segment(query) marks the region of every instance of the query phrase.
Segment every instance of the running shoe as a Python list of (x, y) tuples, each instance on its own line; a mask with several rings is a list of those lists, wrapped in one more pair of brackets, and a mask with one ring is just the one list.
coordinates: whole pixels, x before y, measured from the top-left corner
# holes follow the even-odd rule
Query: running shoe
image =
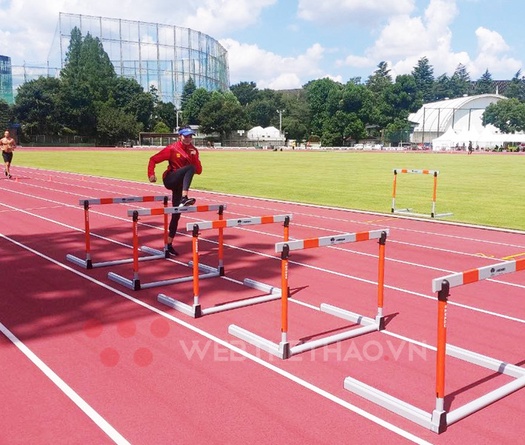
[(174, 256), (178, 256), (178, 252), (173, 248), (172, 244), (167, 244), (166, 249), (166, 250), (169, 254)]
[(183, 207), (192, 206), (194, 203), (195, 205), (196, 199), (194, 198), (190, 198), (186, 196), (183, 196), (181, 199), (179, 206), (179, 207)]

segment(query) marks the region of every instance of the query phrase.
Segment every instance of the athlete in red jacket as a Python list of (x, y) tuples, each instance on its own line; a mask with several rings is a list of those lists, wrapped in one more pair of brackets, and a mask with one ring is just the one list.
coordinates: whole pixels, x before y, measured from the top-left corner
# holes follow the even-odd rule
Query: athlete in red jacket
[[(188, 198), (188, 193), (194, 174), (201, 174), (202, 170), (202, 166), (199, 157), (199, 152), (192, 142), (194, 133), (190, 128), (184, 128), (179, 131), (180, 138), (177, 142), (169, 145), (153, 156), (149, 159), (148, 168), (148, 177), (150, 182), (156, 182), (155, 168), (160, 162), (168, 161), (168, 166), (162, 175), (163, 179), (163, 183), (166, 188), (172, 191), (172, 203), (174, 207), (179, 206), (192, 206), (195, 202), (195, 198)], [(180, 213), (173, 213), (170, 222), (169, 227), (167, 251), (174, 256), (178, 254), (172, 246), (172, 242), (177, 230)]]

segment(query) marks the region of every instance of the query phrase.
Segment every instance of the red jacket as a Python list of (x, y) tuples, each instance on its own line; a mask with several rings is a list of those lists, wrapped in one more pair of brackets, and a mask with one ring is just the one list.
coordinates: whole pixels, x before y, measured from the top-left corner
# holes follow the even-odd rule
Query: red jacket
[(195, 166), (195, 174), (201, 174), (202, 170), (202, 166), (199, 157), (199, 153), (196, 147), (191, 144), (187, 146), (180, 141), (169, 145), (156, 154), (151, 157), (148, 164), (148, 178), (155, 174), (155, 166), (159, 163), (166, 161), (168, 161), (168, 166), (166, 170), (163, 174), (163, 179), (168, 172), (191, 164)]

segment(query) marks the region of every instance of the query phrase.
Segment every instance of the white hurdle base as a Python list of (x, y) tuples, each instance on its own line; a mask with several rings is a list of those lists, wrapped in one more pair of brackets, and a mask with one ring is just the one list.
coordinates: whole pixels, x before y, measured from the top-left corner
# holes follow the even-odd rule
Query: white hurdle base
[[(146, 283), (141, 283), (139, 279), (135, 278), (131, 279), (126, 278), (112, 272), (108, 272), (108, 278), (132, 290), (138, 290), (151, 288), (164, 286), (186, 282), (193, 281), (193, 275), (164, 280), (155, 281)], [(216, 277), (220, 276), (218, 271), (208, 273), (199, 275), (199, 279), (204, 279)]]
[(432, 414), (405, 402), (386, 393), (363, 383), (351, 377), (346, 377), (344, 381), (344, 388), (391, 411), (392, 411), (428, 429), (432, 429)]
[(247, 330), (235, 325), (230, 325), (228, 329), (229, 333), (245, 341), (282, 359), (286, 359), (292, 356), (306, 351), (315, 349), (362, 335), (371, 332), (381, 330), (383, 326), (383, 317), (380, 317), (376, 320), (324, 303), (319, 306), (321, 311), (361, 325), (361, 327), (348, 330), (343, 332), (307, 342), (290, 347), (288, 342), (282, 341), (278, 344), (264, 338)]
[[(157, 298), (158, 301), (174, 309), (194, 318), (198, 318), (205, 315), (226, 311), (279, 299), (281, 296), (281, 290), (272, 286), (249, 279), (245, 279), (244, 284), (252, 288), (269, 293), (267, 295), (249, 298), (244, 300), (221, 304), (207, 308), (203, 308), (198, 302), (198, 298), (194, 297), (195, 303), (191, 306), (175, 299), (164, 294), (159, 294)], [(219, 272), (215, 270), (215, 276), (219, 276)], [(206, 269), (210, 266), (204, 266)]]
[(439, 218), (444, 217), (451, 216), (454, 214), (450, 212), (449, 213), (431, 214), (433, 213), (428, 214), (413, 212), (412, 209), (406, 208), (408, 209), (394, 209), (392, 213), (395, 214), (400, 214), (412, 216), (430, 218), (428, 217), (435, 218)]
[[(67, 254), (66, 257), (67, 260), (77, 265), (86, 269), (89, 269), (105, 267), (132, 263), (134, 258), (128, 258), (124, 259), (107, 261), (103, 262), (93, 262), (89, 259), (82, 259), (71, 254)], [(154, 249), (144, 247), (139, 250), (149, 254), (147, 256), (139, 257), (138, 261), (145, 261), (161, 259), (167, 258), (165, 252)]]
[(502, 361), (451, 345), (447, 345), (447, 354), (454, 357), (502, 374), (514, 377), (514, 380), (449, 412), (437, 408), (431, 413), (426, 412), (406, 402), (392, 396), (382, 391), (350, 377), (344, 379), (344, 388), (350, 391), (430, 430), (438, 434), (444, 432), (448, 426), (464, 418), (525, 386), (525, 369)]

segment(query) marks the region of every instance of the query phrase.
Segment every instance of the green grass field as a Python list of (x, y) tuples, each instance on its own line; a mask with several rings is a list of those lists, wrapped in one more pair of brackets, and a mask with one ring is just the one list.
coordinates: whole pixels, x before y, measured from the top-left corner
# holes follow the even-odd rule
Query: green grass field
[[(393, 168), (439, 170), (436, 206), (436, 213), (453, 213), (442, 220), (514, 229), (525, 230), (525, 154), (462, 154), (419, 152), (294, 151), (260, 151), (214, 150), (201, 152), (203, 175), (195, 176), (192, 187), (196, 189), (363, 210), (390, 213), (392, 201)], [(72, 150), (41, 150), (20, 148), (15, 154), (13, 172), (17, 165), (147, 182), (146, 169), (149, 157), (156, 152), (143, 150), (110, 150), (106, 151)], [(413, 212), (422, 213), (430, 216), (432, 200), (433, 180), (432, 175), (412, 174), (397, 174), (396, 209), (411, 208)], [(156, 172), (159, 177), (166, 165), (159, 165)]]

